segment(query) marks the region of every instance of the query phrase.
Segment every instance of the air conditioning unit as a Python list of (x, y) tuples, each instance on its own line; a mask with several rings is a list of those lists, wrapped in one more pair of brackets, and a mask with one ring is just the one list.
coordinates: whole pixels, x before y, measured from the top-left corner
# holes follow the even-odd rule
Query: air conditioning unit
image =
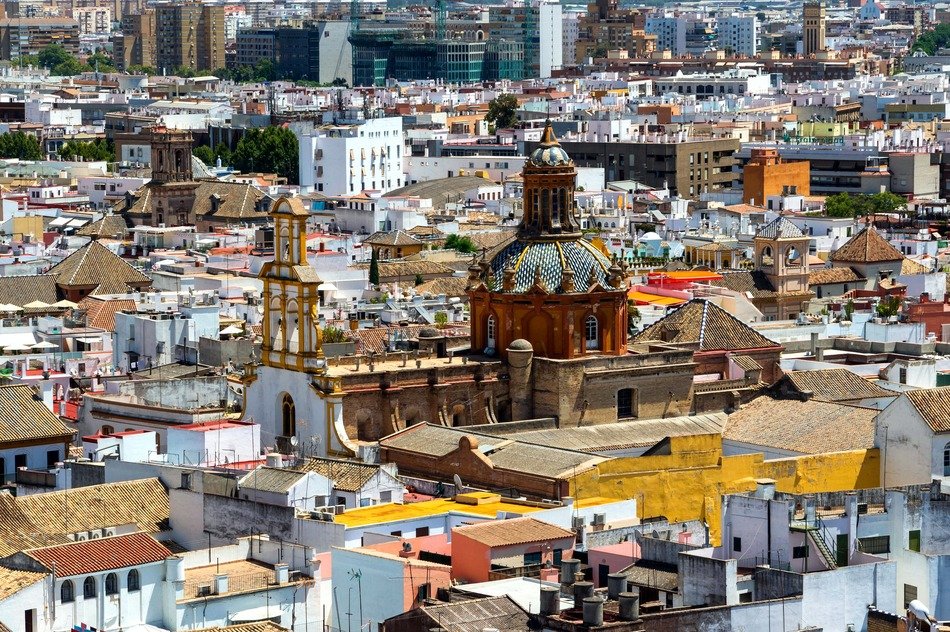
[(595, 513), (592, 520), (591, 524), (594, 526), (604, 526), (606, 523), (606, 513)]
[(98, 539), (102, 537), (101, 531), (99, 530), (92, 530), (88, 532), (88, 537), (90, 540), (94, 539)]
[(116, 533), (115, 529), (102, 529), (103, 537), (111, 537), (116, 535)]
[(585, 527), (585, 520), (583, 516), (574, 516), (572, 519), (572, 528), (576, 530), (577, 529), (581, 529)]
[(202, 584), (197, 586), (196, 593), (198, 597), (203, 597), (212, 595), (212, 584)]

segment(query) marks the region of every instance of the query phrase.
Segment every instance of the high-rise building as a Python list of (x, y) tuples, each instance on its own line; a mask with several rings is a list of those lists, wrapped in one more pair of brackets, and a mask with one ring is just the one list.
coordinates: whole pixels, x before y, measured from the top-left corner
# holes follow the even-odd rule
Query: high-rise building
[(14, 61), (23, 56), (36, 54), (48, 45), (55, 44), (62, 45), (71, 55), (79, 55), (79, 24), (75, 20), (62, 18), (43, 17), (41, 18), (8, 18), (0, 20), (0, 59)]
[(803, 10), (803, 52), (805, 56), (813, 55), (826, 49), (826, 10), (823, 0), (809, 0), (804, 3)]
[(524, 70), (526, 78), (544, 78), (551, 77), (553, 71), (562, 67), (563, 63), (562, 7), (559, 3), (543, 0), (528, 6), (520, 4), (512, 6), (489, 6), (489, 40), (503, 40), (523, 43), (524, 53)]
[(273, 64), (278, 77), (282, 79), (304, 79), (328, 83), (337, 77), (321, 76), (321, 54), (324, 44), (320, 36), (321, 30), (316, 26), (309, 26), (305, 28), (293, 28), (289, 27), (248, 29), (239, 31), (236, 40), (236, 65), (241, 66), (254, 66), (262, 61), (268, 61)]
[(718, 40), (718, 47), (730, 54), (735, 56), (754, 57), (759, 51), (759, 29), (758, 18), (754, 15), (730, 15), (721, 17), (717, 20), (716, 29)]
[(189, 68), (197, 71), (221, 69), (225, 64), (225, 44), (224, 7), (191, 2), (179, 4), (160, 4), (156, 6), (156, 19), (157, 61), (158, 69), (170, 72), (179, 67)]
[(711, 19), (704, 15), (696, 13), (674, 15), (661, 13), (647, 17), (645, 24), (645, 32), (656, 36), (656, 50), (668, 50), (675, 56), (699, 56), (716, 47), (716, 33), (712, 26)]
[(137, 14), (130, 13), (123, 16), (121, 22), (121, 32), (113, 38), (113, 49), (115, 62), (118, 69), (124, 71), (131, 66), (156, 67), (156, 33), (155, 10), (149, 9)]

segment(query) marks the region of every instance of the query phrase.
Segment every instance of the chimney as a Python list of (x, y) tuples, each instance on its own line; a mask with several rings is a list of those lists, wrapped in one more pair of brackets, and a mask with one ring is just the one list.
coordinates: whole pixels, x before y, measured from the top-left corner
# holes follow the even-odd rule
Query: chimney
[(40, 381), (40, 386), (41, 398), (44, 404), (49, 410), (53, 411), (54, 409), (53, 393), (55, 385), (49, 378), (49, 371), (44, 371), (43, 376), (43, 380)]
[(575, 574), (580, 569), (580, 560), (571, 558), (572, 559), (562, 559), (561, 566), (561, 570), (560, 583), (567, 586), (573, 585)]
[(289, 582), (289, 566), (285, 563), (279, 563), (274, 565), (275, 577), (275, 582), (279, 585), (285, 584)]
[(626, 576), (622, 573), (613, 573), (608, 575), (608, 590), (607, 594), (609, 599), (613, 600), (617, 600), (620, 594), (626, 590), (627, 582)]
[(594, 592), (594, 583), (587, 581), (576, 581), (573, 586), (574, 602), (574, 610), (583, 610), (585, 599), (593, 596)]
[(540, 596), (540, 614), (544, 616), (556, 616), (559, 612), (559, 599), (560, 593), (558, 588), (551, 586), (542, 586)]
[(639, 617), (639, 594), (632, 592), (625, 592), (620, 594), (618, 599), (619, 603), (619, 616), (622, 621), (636, 621)]
[(602, 626), (604, 621), (603, 610), (603, 600), (599, 597), (588, 597), (583, 600), (583, 621), (585, 625), (592, 627)]
[(272, 468), (282, 468), (283, 465), (282, 460), (282, 456), (280, 453), (273, 452), (266, 454), (266, 466)]

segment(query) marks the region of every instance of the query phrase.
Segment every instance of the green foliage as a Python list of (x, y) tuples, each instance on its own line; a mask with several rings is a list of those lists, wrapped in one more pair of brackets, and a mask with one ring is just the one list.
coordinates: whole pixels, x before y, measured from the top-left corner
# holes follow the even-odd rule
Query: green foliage
[(487, 113), (485, 119), (497, 129), (502, 128), (515, 128), (518, 124), (517, 112), (519, 105), (516, 95), (506, 93), (498, 96), (489, 103), (489, 108)]
[(921, 51), (929, 55), (935, 55), (939, 49), (950, 46), (950, 23), (945, 23), (939, 25), (935, 28), (922, 34), (915, 42), (912, 48), (912, 52), (917, 51)]
[(450, 234), (445, 241), (445, 248), (452, 249), (464, 254), (470, 254), (477, 251), (477, 246), (469, 237), (456, 234)]
[(10, 159), (15, 158), (23, 160), (42, 160), (44, 157), (44, 153), (40, 144), (36, 137), (19, 131), (0, 134), (0, 158)]
[(61, 44), (49, 44), (37, 53), (37, 59), (40, 66), (51, 69), (71, 61), (77, 61)]
[(891, 213), (901, 210), (906, 206), (906, 200), (900, 196), (887, 191), (873, 194), (859, 194), (839, 193), (827, 197), (825, 206), (826, 214), (831, 217), (860, 217), (865, 215)]
[(101, 73), (108, 73), (116, 71), (114, 60), (102, 51), (98, 50), (94, 54), (89, 56), (86, 60), (86, 66)]
[(421, 285), (424, 283), (424, 279), (422, 275), (418, 273), (415, 276), (414, 285), (417, 286)]
[(202, 145), (193, 147), (192, 154), (207, 165), (213, 165), (215, 158), (213, 150), (208, 145)]
[(448, 316), (446, 312), (442, 311), (438, 311), (434, 316), (434, 320), (437, 328), (442, 329), (446, 327), (448, 323)]
[(298, 143), (295, 134), (288, 128), (276, 126), (249, 129), (239, 142), (232, 156), (232, 163), (235, 168), (243, 172), (255, 172), (274, 173), (287, 178), (290, 184), (298, 184)]
[(206, 145), (195, 146), (192, 153), (208, 166), (213, 168), (216, 164), (219, 157), (223, 166), (227, 166), (231, 164), (232, 153), (226, 144), (220, 143), (213, 149)]
[(196, 76), (196, 71), (190, 67), (184, 66), (176, 66), (172, 71), (172, 75), (184, 78), (188, 78)]
[(378, 257), (378, 250), (373, 249), (370, 262), (369, 271), (369, 281), (371, 285), (378, 286), (380, 282), (380, 277)]
[(346, 336), (344, 330), (340, 328), (332, 326), (328, 326), (323, 329), (323, 342), (330, 344), (341, 343), (346, 342)]
[(131, 65), (126, 68), (126, 72), (130, 74), (136, 74), (153, 75), (157, 74), (156, 69), (150, 66), (136, 65)]
[(73, 141), (69, 141), (62, 146), (58, 153), (59, 157), (65, 160), (101, 161), (113, 162), (115, 159), (114, 147), (111, 141), (104, 139), (99, 139), (91, 142)]
[(895, 296), (886, 296), (880, 300), (876, 307), (877, 314), (882, 318), (888, 318), (898, 314), (900, 307), (900, 299)]
[(844, 311), (846, 319), (850, 321), (854, 312), (855, 306), (853, 299), (849, 299), (847, 303), (845, 304)]
[(215, 70), (212, 74), (217, 77), (226, 80), (230, 80), (237, 83), (256, 82), (273, 81), (278, 79), (276, 68), (273, 62), (269, 60), (260, 60), (255, 66), (238, 66), (234, 68), (223, 68)]

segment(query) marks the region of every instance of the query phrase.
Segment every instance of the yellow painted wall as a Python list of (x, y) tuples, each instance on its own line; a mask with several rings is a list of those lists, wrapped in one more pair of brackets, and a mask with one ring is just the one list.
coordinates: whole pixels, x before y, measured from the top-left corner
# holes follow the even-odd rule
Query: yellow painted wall
[(839, 491), (879, 487), (879, 452), (875, 449), (804, 456), (765, 462), (762, 454), (723, 456), (721, 435), (710, 434), (670, 438), (670, 455), (661, 455), (611, 459), (578, 476), (572, 481), (571, 492), (578, 499), (594, 496), (636, 499), (640, 518), (663, 516), (671, 521), (704, 520), (710, 527), (710, 539), (717, 545), (720, 537), (721, 495), (753, 491), (756, 479), (769, 478), (776, 480), (777, 491), (798, 494)]
[(12, 235), (15, 240), (22, 240), (24, 235), (31, 235), (38, 240), (42, 239), (43, 231), (43, 218), (39, 216), (26, 216), (22, 217), (14, 217), (11, 221), (11, 231)]

